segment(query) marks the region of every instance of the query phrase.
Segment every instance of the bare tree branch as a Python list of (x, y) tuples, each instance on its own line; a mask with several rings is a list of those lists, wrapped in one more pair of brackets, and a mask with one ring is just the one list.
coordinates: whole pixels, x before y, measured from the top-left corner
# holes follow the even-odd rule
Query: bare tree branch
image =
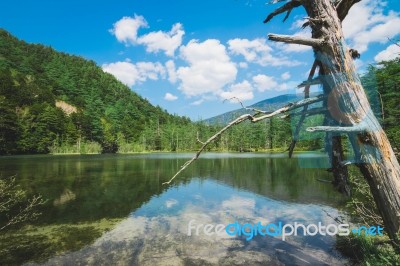
[(292, 44), (297, 44), (310, 46), (317, 47), (323, 45), (325, 41), (323, 39), (307, 38), (299, 36), (283, 35), (272, 34), (268, 34), (268, 39), (274, 41), (278, 42), (282, 42)]
[(297, 108), (323, 100), (325, 96), (320, 94), (319, 96), (302, 100), (295, 103), (291, 103), (275, 111), (260, 117), (256, 117), (250, 114), (245, 114), (239, 117), (232, 121), (227, 125), (215, 134), (208, 139), (201, 147), (194, 156), (193, 158), (183, 164), (180, 169), (169, 181), (162, 183), (162, 185), (167, 185), (171, 183), (177, 176), (191, 164), (198, 159), (200, 155), (207, 146), (213, 141), (227, 130), (233, 126), (241, 123), (247, 120), (249, 120), (254, 123), (274, 116)]
[(204, 141), (203, 143), (199, 138), (199, 132), (197, 132), (197, 141), (200, 143), (204, 145)]
[[(285, 21), (288, 17), (289, 16), (292, 9), (297, 7), (301, 6), (301, 2), (297, 0), (293, 0), (285, 4), (268, 15), (264, 21), (264, 23), (268, 23), (270, 20), (276, 16), (285, 12), (287, 12), (286, 16), (283, 21)], [(277, 1), (273, 2), (276, 3)]]
[(272, 112), (268, 111), (264, 111), (256, 108), (247, 107), (246, 108), (238, 97), (233, 97), (229, 99), (225, 99), (223, 102), (227, 101), (225, 100), (230, 100), (235, 99), (239, 102), (243, 109), (251, 111), (253, 111), (257, 114), (254, 115), (256, 115), (260, 113), (268, 114)]
[(397, 46), (400, 47), (400, 43), (397, 41), (395, 41), (388, 37), (388, 40)]
[(251, 122), (257, 122), (265, 119), (270, 118), (279, 114), (287, 112), (303, 106), (315, 103), (323, 100), (325, 96), (324, 95), (320, 95), (315, 97), (305, 99), (297, 102), (295, 103), (291, 103), (275, 111), (270, 113), (263, 116), (257, 117), (253, 117), (251, 120)]
[(349, 127), (333, 126), (322, 126), (310, 127), (306, 129), (309, 132), (361, 132), (366, 131), (367, 127), (364, 123), (360, 123), (360, 124), (353, 126)]
[(354, 161), (346, 160), (345, 161), (341, 161), (340, 164), (341, 166), (345, 166), (355, 164), (355, 162)]
[(286, 114), (282, 116), (279, 117), (283, 119), (285, 119), (283, 118), (305, 115), (306, 117), (314, 115), (323, 114), (327, 111), (328, 111), (328, 109), (324, 107), (317, 107), (319, 108), (314, 108), (304, 111), (303, 109), (302, 111), (290, 114)]
[(218, 132), (212, 136), (205, 142), (204, 142), (202, 146), (191, 160), (187, 161), (180, 169), (169, 181), (162, 183), (162, 185), (169, 184), (185, 169), (193, 162), (198, 159), (198, 158), (205, 148), (213, 141), (231, 127), (244, 121), (248, 119), (250, 119), (253, 117), (249, 114), (246, 114), (239, 117), (232, 121)]
[(273, 0), (268, 3), (266, 4), (277, 4), (275, 3), (286, 1), (284, 0)]
[[(293, 138), (291, 143), (289, 146), (289, 158), (291, 158), (296, 144), (297, 143), (301, 127), (304, 121), (308, 107), (308, 105), (307, 105), (303, 107), (303, 112), (302, 110), (301, 116), (295, 130)], [(311, 69), (307, 80), (307, 84), (305, 87), (304, 92), (304, 96), (305, 98), (309, 98), (309, 91), (311, 84), (310, 82), (312, 81), (318, 64), (317, 60), (314, 60), (314, 62)]]
[[(378, 96), (379, 95), (381, 107), (382, 117), (383, 122), (385, 120), (384, 107), (383, 101), (382, 98), (381, 94), (377, 89)], [(384, 126), (384, 123), (382, 123), (382, 126)]]
[(344, 20), (352, 6), (357, 3), (361, 1), (362, 0), (342, 0), (336, 5), (336, 9), (338, 16), (338, 18), (342, 21)]
[(225, 103), (225, 101), (235, 99), (239, 102), (242, 107), (242, 108), (246, 109), (245, 108), (242, 102), (238, 97), (234, 96), (235, 97), (232, 97), (228, 99), (224, 99), (223, 103)]
[(307, 80), (302, 82), (302, 83), (297, 86), (299, 88), (304, 87), (308, 87), (308, 88), (313, 85), (317, 85), (321, 84), (321, 79), (319, 77), (315, 77), (317, 78), (309, 79)]

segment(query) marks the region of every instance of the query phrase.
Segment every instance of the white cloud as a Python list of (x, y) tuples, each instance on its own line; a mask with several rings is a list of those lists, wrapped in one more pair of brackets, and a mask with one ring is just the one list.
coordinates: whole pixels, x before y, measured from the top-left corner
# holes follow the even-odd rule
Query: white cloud
[(312, 51), (312, 48), (310, 46), (295, 44), (283, 44), (282, 46), (282, 50), (285, 52), (301, 52)]
[(292, 66), (300, 64), (297, 61), (288, 59), (288, 58), (283, 56), (279, 57), (273, 55), (273, 48), (266, 44), (266, 38), (258, 38), (253, 40), (243, 39), (236, 38), (228, 41), (229, 49), (230, 52), (235, 55), (242, 55), (246, 60), (248, 62), (256, 63), (262, 66), (272, 65), (273, 66)]
[(166, 208), (170, 208), (178, 204), (179, 202), (177, 200), (173, 199), (168, 199), (165, 203)]
[(291, 81), (283, 83), (282, 83), (277, 86), (278, 87), (274, 89), (277, 91), (283, 91), (296, 89), (298, 84), (299, 84), (299, 82)]
[(165, 70), (162, 64), (158, 62), (155, 63), (151, 62), (139, 62), (135, 64), (128, 62), (114, 62), (116, 63), (104, 64), (102, 66), (103, 71), (107, 72), (115, 76), (119, 80), (123, 83), (130, 87), (134, 85), (139, 82), (143, 82), (148, 79), (157, 80), (160, 78), (165, 78)]
[(211, 93), (215, 95), (221, 92), (222, 88), (236, 79), (237, 71), (236, 65), (232, 62), (226, 52), (225, 46), (215, 39), (209, 39), (203, 42), (199, 42), (196, 40), (192, 40), (185, 46), (180, 47), (180, 57), (190, 65), (186, 67), (179, 67), (177, 71), (177, 76), (181, 81), (179, 88), (186, 96), (197, 96)]
[(103, 64), (102, 66), (103, 70), (113, 75), (120, 81), (130, 87), (134, 85), (135, 85), (139, 75), (137, 69), (134, 64), (127, 62), (115, 62), (117, 63)]
[(400, 54), (400, 48), (398, 45), (394, 44), (391, 45), (386, 48), (386, 49), (378, 53), (374, 58), (376, 62), (387, 61), (397, 58)]
[(257, 75), (252, 78), (254, 85), (257, 89), (258, 91), (263, 92), (267, 90), (271, 90), (275, 89), (278, 85), (278, 84), (274, 78), (266, 75), (258, 74), (260, 75)]
[[(219, 94), (221, 98), (230, 100), (230, 102), (235, 103), (237, 103), (237, 100), (244, 101), (249, 100), (254, 98), (253, 91), (253, 89), (250, 83), (246, 80), (245, 81), (231, 85), (228, 91), (224, 91)], [(237, 99), (232, 99), (233, 97), (237, 97)]]
[(137, 33), (140, 27), (148, 27), (148, 25), (146, 21), (143, 16), (139, 16), (135, 14), (133, 18), (131, 17), (124, 17), (115, 23), (114, 22), (113, 28), (109, 31), (116, 37), (119, 42), (122, 42), (126, 44), (133, 44), (136, 42), (137, 38)]
[(383, 6), (386, 2), (375, 1), (371, 0), (365, 0), (353, 6), (343, 23), (343, 29), (345, 37), (348, 38), (351, 47), (357, 50), (361, 53), (366, 51), (368, 48), (368, 44), (376, 42), (385, 43), (389, 40), (386, 38), (392, 38), (400, 32), (400, 18), (398, 13), (391, 11), (386, 15), (383, 12)]
[(160, 76), (161, 78), (165, 79), (166, 75), (165, 69), (164, 67), (161, 63), (157, 62), (139, 62), (135, 64), (137, 68), (139, 73), (139, 77), (142, 79), (139, 81), (145, 81), (146, 79), (157, 80), (158, 80)]
[(248, 68), (248, 64), (245, 62), (240, 62), (239, 65), (240, 68)]
[(159, 51), (163, 51), (168, 56), (173, 56), (176, 49), (180, 46), (182, 42), (182, 38), (185, 33), (182, 24), (176, 23), (169, 32), (158, 31), (156, 32), (151, 32), (145, 35), (141, 36), (137, 38), (137, 43), (146, 46), (146, 51), (155, 53)]
[(284, 80), (287, 80), (291, 78), (291, 76), (289, 72), (283, 72), (285, 73), (281, 74), (281, 78)]
[(298, 19), (293, 22), (290, 28), (290, 30), (298, 30), (302, 28), (303, 24), (307, 22), (307, 20), (303, 18), (302, 19)]
[(178, 99), (178, 97), (170, 93), (166, 93), (164, 97), (165, 100), (170, 101), (174, 101)]
[(204, 101), (204, 99), (199, 99), (199, 100), (192, 102), (191, 105), (196, 106), (202, 104)]
[(165, 66), (167, 70), (168, 75), (168, 79), (171, 83), (175, 83), (177, 80), (176, 70), (174, 61), (172, 60), (170, 60), (166, 62)]
[(113, 24), (113, 28), (109, 31), (116, 37), (119, 42), (123, 42), (127, 45), (132, 44), (140, 44), (146, 46), (146, 51), (152, 53), (156, 53), (160, 51), (164, 51), (167, 56), (173, 56), (176, 49), (180, 46), (182, 42), (182, 38), (185, 33), (182, 24), (178, 23), (174, 24), (169, 32), (159, 31), (154, 31), (138, 37), (138, 30), (141, 28), (148, 27), (148, 24), (144, 17), (135, 14), (133, 18), (131, 17), (124, 17), (115, 23)]

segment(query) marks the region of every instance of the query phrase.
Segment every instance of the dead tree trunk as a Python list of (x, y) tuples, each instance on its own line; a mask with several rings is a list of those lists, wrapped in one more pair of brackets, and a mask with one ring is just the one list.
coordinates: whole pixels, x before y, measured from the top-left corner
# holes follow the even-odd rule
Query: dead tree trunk
[[(343, 161), (343, 153), (341, 145), (341, 135), (348, 135), (355, 155), (355, 162), (368, 182), (373, 196), (384, 221), (385, 229), (391, 238), (398, 243), (398, 236), (400, 225), (400, 167), (386, 135), (372, 111), (365, 92), (355, 69), (352, 56), (356, 52), (346, 47), (340, 22), (346, 17), (350, 8), (361, 0), (342, 0), (336, 5), (330, 0), (291, 0), (270, 14), (263, 22), (268, 22), (276, 15), (287, 12), (285, 19), (289, 16), (292, 9), (300, 6), (304, 7), (308, 15), (308, 21), (302, 26), (310, 26), (312, 30), (312, 38), (296, 37), (284, 35), (269, 34), (269, 39), (274, 41), (312, 46), (320, 68), (320, 76), (314, 79), (306, 81), (305, 84), (318, 82), (323, 85), (324, 93), (316, 97), (306, 98), (298, 102), (289, 104), (272, 112), (267, 112), (252, 108), (243, 108), (256, 113), (242, 115), (231, 122), (214, 135), (204, 142), (199, 141), (202, 145), (193, 158), (186, 162), (172, 178), (162, 184), (169, 184), (184, 170), (199, 157), (203, 150), (213, 141), (231, 127), (248, 120), (254, 123), (318, 102), (323, 101), (325, 107), (302, 110), (304, 111), (294, 114), (306, 115), (324, 113), (327, 122), (324, 126), (311, 127), (306, 130), (311, 132), (320, 131), (328, 134), (327, 144), (331, 146), (333, 167), (334, 174), (339, 181), (348, 178), (340, 175), (346, 172), (344, 167), (350, 162)], [(284, 0), (273, 0), (278, 3)]]
[(291, 36), (270, 34), (269, 39), (274, 41), (312, 46), (314, 50), (315, 58), (319, 61), (322, 74), (319, 78), (323, 84), (329, 114), (335, 121), (335, 125), (319, 126), (306, 129), (310, 132), (319, 131), (331, 133), (337, 136), (341, 134), (348, 134), (355, 154), (359, 157), (357, 163), (369, 184), (372, 193), (383, 218), (386, 230), (391, 238), (398, 241), (397, 234), (400, 228), (400, 167), (385, 133), (382, 129), (372, 111), (366, 95), (355, 69), (350, 50), (346, 47), (341, 25), (341, 21), (345, 18), (350, 8), (361, 0), (342, 0), (336, 5), (329, 0), (292, 0), (268, 16), (265, 22), (271, 20), (274, 16), (285, 12), (289, 14), (292, 9), (301, 5), (305, 8), (308, 15), (308, 22), (304, 25), (312, 28), (312, 38), (295, 37)]

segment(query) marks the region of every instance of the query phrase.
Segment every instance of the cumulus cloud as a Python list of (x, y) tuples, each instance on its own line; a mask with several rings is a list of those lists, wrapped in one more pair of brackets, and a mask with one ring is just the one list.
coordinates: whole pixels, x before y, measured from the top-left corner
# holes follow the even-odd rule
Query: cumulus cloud
[(139, 28), (144, 27), (148, 27), (148, 25), (146, 21), (143, 16), (139, 16), (135, 14), (133, 18), (131, 17), (124, 17), (115, 23), (113, 24), (113, 28), (109, 31), (116, 37), (119, 42), (122, 42), (126, 44), (132, 44), (136, 43), (137, 39), (137, 35)]
[(176, 49), (180, 46), (182, 42), (182, 38), (185, 33), (182, 24), (177, 23), (172, 26), (171, 31), (167, 32), (160, 31), (152, 32), (144, 35), (137, 38), (137, 43), (146, 46), (146, 51), (155, 53), (160, 51), (164, 51), (167, 56), (173, 56)]
[(219, 93), (225, 85), (232, 83), (236, 79), (237, 71), (236, 65), (230, 59), (226, 51), (225, 46), (221, 44), (219, 40), (213, 39), (209, 39), (203, 42), (199, 42), (196, 40), (192, 40), (186, 45), (180, 47), (180, 57), (187, 62), (189, 66), (179, 67), (176, 74), (181, 83), (179, 89), (187, 96), (197, 96), (211, 93), (215, 95)]
[(170, 101), (174, 101), (178, 99), (178, 97), (170, 93), (166, 93), (164, 97), (165, 100)]
[(232, 84), (229, 88), (229, 90), (221, 92), (220, 95), (221, 98), (230, 100), (230, 102), (235, 103), (237, 103), (237, 100), (231, 98), (235, 97), (241, 101), (243, 101), (250, 100), (254, 98), (252, 85), (246, 80), (240, 83)]
[(177, 80), (176, 70), (174, 61), (172, 60), (168, 60), (165, 65), (165, 66), (167, 70), (168, 75), (168, 79), (171, 83), (175, 83)]
[(263, 92), (269, 90), (278, 91), (278, 92), (282, 91), (291, 90), (297, 88), (298, 82), (292, 81), (286, 81), (291, 78), (290, 77), (290, 73), (286, 72), (281, 75), (282, 80), (286, 80), (285, 82), (279, 82), (273, 77), (261, 74), (257, 75), (252, 78), (253, 84), (253, 85), (258, 91)]
[(116, 63), (102, 64), (102, 70), (113, 75), (119, 80), (123, 83), (130, 87), (138, 83), (146, 81), (147, 79), (156, 80), (160, 78), (165, 78), (165, 70), (162, 64), (158, 62), (155, 63), (151, 62), (139, 62), (135, 64), (128, 62), (114, 62)]
[(173, 56), (176, 49), (180, 46), (182, 42), (182, 38), (185, 33), (182, 24), (178, 23), (174, 24), (169, 32), (159, 31), (155, 31), (139, 36), (138, 35), (138, 30), (141, 28), (147, 28), (148, 24), (144, 17), (135, 14), (134, 17), (124, 17), (115, 23), (113, 24), (113, 28), (109, 31), (116, 37), (118, 41), (127, 44), (125, 45), (136, 44), (144, 45), (147, 52), (155, 53), (162, 51), (168, 56)]
[(397, 58), (400, 54), (400, 48), (398, 45), (394, 44), (391, 45), (386, 48), (386, 49), (378, 53), (374, 58), (376, 62), (387, 61)]
[(299, 82), (291, 81), (287, 82), (281, 83), (274, 89), (277, 91), (283, 91), (296, 89), (298, 84), (299, 84)]
[(258, 91), (263, 92), (267, 90), (271, 90), (275, 89), (278, 85), (278, 84), (274, 78), (266, 75), (260, 74), (255, 76), (252, 79), (255, 87)]
[(294, 66), (300, 64), (296, 60), (291, 60), (284, 56), (280, 56), (272, 55), (274, 51), (272, 47), (267, 44), (265, 38), (258, 38), (253, 40), (243, 39), (236, 38), (228, 41), (229, 49), (230, 52), (235, 55), (242, 55), (248, 63), (249, 62), (256, 63), (262, 66), (268, 66), (266, 65), (277, 66)]
[(392, 38), (400, 32), (400, 18), (398, 13), (390, 11), (387, 15), (383, 13), (385, 2), (376, 1), (370, 0), (365, 0), (353, 6), (345, 20), (343, 22), (343, 29), (345, 37), (348, 39), (352, 48), (357, 49), (360, 53), (365, 52), (368, 48), (368, 44), (376, 42), (385, 43), (389, 40), (386, 38)]

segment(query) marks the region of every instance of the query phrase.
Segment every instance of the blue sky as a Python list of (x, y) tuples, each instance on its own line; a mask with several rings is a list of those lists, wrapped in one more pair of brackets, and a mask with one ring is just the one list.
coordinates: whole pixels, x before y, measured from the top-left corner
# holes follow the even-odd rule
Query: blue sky
[[(295, 9), (286, 23), (282, 23), (283, 16), (277, 17), (267, 24), (262, 23), (266, 15), (282, 4), (267, 5), (265, 0), (214, 0), (192, 1), (176, 0), (166, 1), (144, 0), (114, 1), (48, 1), (9, 1), (0, 4), (0, 26), (26, 42), (39, 43), (51, 46), (57, 50), (81, 56), (93, 60), (106, 71), (111, 73), (139, 94), (172, 113), (188, 116), (195, 120), (214, 116), (241, 107), (236, 101), (223, 101), (235, 96), (248, 105), (270, 97), (288, 93), (302, 93), (294, 88), (306, 77), (313, 59), (311, 50), (303, 46), (278, 44), (266, 40), (267, 33), (309, 35), (309, 31), (300, 29), (305, 14), (302, 8)], [(359, 49), (362, 58), (355, 63), (360, 73), (369, 65), (381, 60), (394, 58), (400, 51), (398, 47), (389, 42), (387, 38), (400, 38), (400, 0), (377, 1), (364, 0), (354, 6), (344, 24), (344, 31), (349, 47)]]

